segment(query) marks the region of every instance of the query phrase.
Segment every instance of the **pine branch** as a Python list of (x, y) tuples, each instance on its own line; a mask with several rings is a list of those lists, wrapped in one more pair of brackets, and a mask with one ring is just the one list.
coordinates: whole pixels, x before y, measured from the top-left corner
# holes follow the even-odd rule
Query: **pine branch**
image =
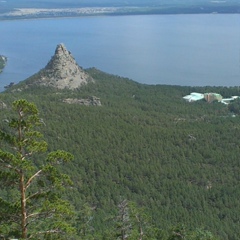
[(62, 233), (62, 231), (58, 229), (52, 229), (50, 230), (38, 232), (35, 234), (31, 235), (28, 239), (33, 239), (34, 238), (35, 239), (37, 235), (50, 234)]
[(55, 188), (51, 186), (47, 186), (49, 187), (42, 188), (36, 192), (27, 197), (26, 200), (27, 201), (35, 197), (37, 197), (43, 194), (47, 194), (48, 193), (53, 189)]
[(35, 192), (35, 193), (31, 195), (26, 198), (26, 202), (32, 198), (33, 198), (42, 194), (44, 192), (40, 191), (39, 191)]
[(0, 158), (0, 163), (3, 168), (9, 169), (13, 170), (19, 174), (20, 174), (20, 170), (14, 167), (8, 163), (1, 159)]
[(55, 212), (55, 208), (54, 210), (45, 212), (40, 212), (29, 214), (27, 217), (27, 219), (32, 218), (34, 218), (31, 222), (38, 220), (39, 218), (43, 218), (44, 216), (45, 220), (47, 218), (51, 218), (56, 211)]
[(25, 188), (27, 189), (31, 184), (31, 183), (34, 179), (35, 178), (39, 176), (39, 174), (43, 171), (41, 170), (40, 170), (37, 172), (29, 178), (26, 184)]

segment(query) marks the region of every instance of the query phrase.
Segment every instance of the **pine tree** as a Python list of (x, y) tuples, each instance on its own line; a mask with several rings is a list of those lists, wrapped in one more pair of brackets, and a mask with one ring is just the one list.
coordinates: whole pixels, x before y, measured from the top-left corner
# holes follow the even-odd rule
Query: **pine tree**
[(75, 231), (71, 224), (74, 214), (74, 210), (68, 201), (62, 198), (62, 193), (66, 186), (71, 184), (71, 180), (66, 174), (62, 174), (58, 166), (72, 160), (73, 156), (69, 153), (64, 151), (58, 150), (47, 154), (47, 143), (42, 140), (42, 134), (37, 130), (43, 123), (39, 116), (38, 108), (33, 104), (25, 100), (16, 100), (12, 105), (15, 115), (11, 120), (5, 119), (8, 126), (0, 130), (0, 181), (1, 185), (5, 190), (0, 199), (0, 237), (4, 238), (7, 237), (25, 239), (52, 239), (51, 235), (54, 235), (53, 239), (63, 239), (66, 233), (69, 235)]

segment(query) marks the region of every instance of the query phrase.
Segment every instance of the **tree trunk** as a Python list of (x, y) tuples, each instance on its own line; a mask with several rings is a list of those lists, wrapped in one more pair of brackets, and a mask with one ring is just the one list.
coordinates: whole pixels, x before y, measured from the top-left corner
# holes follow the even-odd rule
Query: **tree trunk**
[(21, 200), (21, 225), (22, 239), (27, 239), (27, 218), (26, 203), (25, 186), (24, 179), (24, 175), (25, 174), (21, 173), (20, 180), (20, 184)]

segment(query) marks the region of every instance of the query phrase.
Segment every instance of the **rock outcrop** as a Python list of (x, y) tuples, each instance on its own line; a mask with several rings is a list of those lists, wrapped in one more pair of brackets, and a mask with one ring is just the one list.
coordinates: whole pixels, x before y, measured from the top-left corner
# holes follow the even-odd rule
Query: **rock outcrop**
[(93, 96), (91, 97), (90, 97), (86, 99), (75, 99), (71, 98), (65, 99), (62, 101), (65, 103), (72, 104), (76, 104), (90, 106), (101, 106), (101, 102), (100, 99), (94, 96)]
[(7, 60), (7, 57), (0, 55), (0, 73), (1, 73), (6, 64)]
[(0, 109), (6, 109), (7, 107), (7, 105), (2, 101), (0, 101)]
[(74, 58), (71, 54), (66, 48), (63, 44), (59, 44), (56, 48), (55, 53), (44, 69), (41, 70), (36, 74), (37, 78), (34, 82), (40, 85), (45, 86), (49, 86), (60, 89), (65, 89), (63, 88), (71, 89), (75, 89), (89, 82), (93, 82), (93, 80), (77, 63)]

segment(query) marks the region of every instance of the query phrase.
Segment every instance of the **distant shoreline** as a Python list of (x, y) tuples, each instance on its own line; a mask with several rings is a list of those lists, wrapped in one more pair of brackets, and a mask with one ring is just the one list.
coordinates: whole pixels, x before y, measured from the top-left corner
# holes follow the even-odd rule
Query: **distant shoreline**
[(161, 15), (192, 14), (240, 14), (240, 5), (238, 6), (210, 6), (202, 7), (198, 6), (190, 7), (170, 7), (166, 8), (160, 7), (101, 7), (79, 8), (55, 8), (51, 9), (45, 8), (17, 8), (11, 11), (0, 14), (0, 21), (7, 20), (17, 20), (40, 19), (68, 18), (80, 17), (103, 16), (114, 16), (137, 15)]

